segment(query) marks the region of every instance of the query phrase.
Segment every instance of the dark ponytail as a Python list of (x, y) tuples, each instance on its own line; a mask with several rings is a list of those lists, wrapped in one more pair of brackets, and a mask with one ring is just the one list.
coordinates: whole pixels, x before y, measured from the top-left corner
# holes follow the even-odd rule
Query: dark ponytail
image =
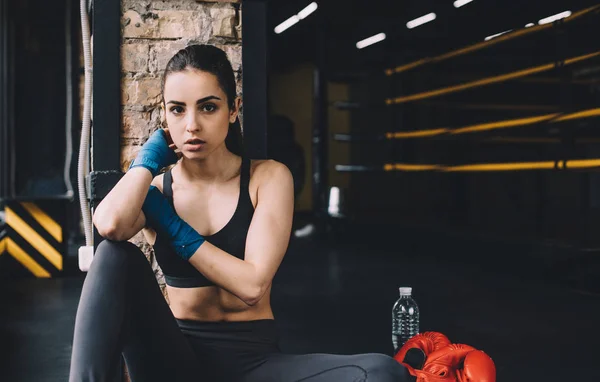
[(244, 156), (243, 136), (241, 126), (238, 118), (237, 117), (235, 123), (230, 123), (228, 133), (225, 139), (225, 143), (228, 150), (233, 153), (239, 156)]
[[(161, 91), (164, 96), (164, 85), (169, 74), (184, 71), (190, 68), (213, 74), (217, 77), (218, 83), (226, 95), (230, 111), (235, 108), (236, 90), (236, 84), (234, 72), (230, 62), (225, 52), (217, 47), (210, 45), (191, 45), (179, 51), (171, 58), (167, 64), (162, 78)], [(225, 143), (228, 150), (237, 155), (242, 156), (244, 152), (243, 147), (243, 134), (238, 117), (235, 122), (230, 124)]]

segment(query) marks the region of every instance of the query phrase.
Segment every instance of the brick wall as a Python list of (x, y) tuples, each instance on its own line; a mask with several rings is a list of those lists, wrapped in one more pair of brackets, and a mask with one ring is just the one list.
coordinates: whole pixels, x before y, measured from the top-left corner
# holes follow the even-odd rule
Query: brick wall
[[(122, 84), (121, 168), (125, 170), (151, 132), (160, 127), (160, 85), (162, 72), (171, 56), (187, 45), (198, 43), (217, 45), (227, 53), (235, 71), (238, 84), (238, 91), (241, 96), (241, 6), (238, 1), (149, 0), (122, 0), (121, 34), (122, 38), (121, 58)], [(155, 262), (150, 248), (140, 234), (132, 239), (149, 257), (153, 264), (160, 286), (164, 288), (162, 273)]]

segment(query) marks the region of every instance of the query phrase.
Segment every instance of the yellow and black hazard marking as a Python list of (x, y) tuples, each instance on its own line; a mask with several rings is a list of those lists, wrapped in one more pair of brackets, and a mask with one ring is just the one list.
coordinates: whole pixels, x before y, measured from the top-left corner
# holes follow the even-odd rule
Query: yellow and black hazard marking
[(6, 235), (6, 230), (4, 225), (0, 225), (0, 256), (6, 252), (6, 243), (5, 239)]
[[(36, 203), (28, 202), (9, 202), (5, 207), (5, 224), (4, 229), (0, 231), (0, 268), (21, 268), (21, 273), (25, 272), (40, 278), (48, 278), (59, 274), (63, 269), (63, 255), (64, 251), (63, 232), (60, 222)], [(20, 265), (15, 266), (15, 262)]]

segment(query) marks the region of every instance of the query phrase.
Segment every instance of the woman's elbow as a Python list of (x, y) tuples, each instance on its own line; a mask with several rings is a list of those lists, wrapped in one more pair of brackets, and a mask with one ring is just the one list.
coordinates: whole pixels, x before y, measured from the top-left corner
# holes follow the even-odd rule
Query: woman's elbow
[(108, 219), (102, 219), (94, 215), (93, 223), (97, 230), (99, 235), (104, 238), (113, 241), (125, 241), (129, 239), (129, 237), (125, 237), (124, 230), (120, 229), (118, 225), (114, 220)]
[(257, 304), (263, 297), (266, 291), (266, 287), (265, 287), (258, 285), (256, 286), (247, 288), (244, 295), (242, 299), (248, 306), (253, 306)]
[(99, 235), (104, 238), (113, 241), (117, 242), (121, 241), (125, 241), (129, 238), (124, 237), (124, 235), (120, 234), (120, 230), (117, 229), (113, 227), (101, 226), (96, 226)]

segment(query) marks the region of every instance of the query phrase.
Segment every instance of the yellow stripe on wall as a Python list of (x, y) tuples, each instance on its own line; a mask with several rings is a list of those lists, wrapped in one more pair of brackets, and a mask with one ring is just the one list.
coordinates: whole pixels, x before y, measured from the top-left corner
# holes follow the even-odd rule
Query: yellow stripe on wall
[(0, 255), (2, 255), (6, 250), (6, 238), (1, 240), (0, 241)]
[(58, 270), (62, 270), (62, 257), (60, 253), (45, 240), (33, 229), (26, 223), (10, 208), (6, 206), (6, 223), (10, 226), (27, 241), (41, 254), (53, 264)]
[(36, 262), (20, 247), (10, 238), (5, 238), (7, 248), (9, 253), (32, 273), (39, 278), (51, 278), (51, 274), (44, 269)]
[(20, 204), (32, 215), (32, 217), (47, 231), (60, 243), (62, 242), (62, 229), (60, 225), (53, 219), (38, 207), (34, 204), (29, 202), (24, 202)]

